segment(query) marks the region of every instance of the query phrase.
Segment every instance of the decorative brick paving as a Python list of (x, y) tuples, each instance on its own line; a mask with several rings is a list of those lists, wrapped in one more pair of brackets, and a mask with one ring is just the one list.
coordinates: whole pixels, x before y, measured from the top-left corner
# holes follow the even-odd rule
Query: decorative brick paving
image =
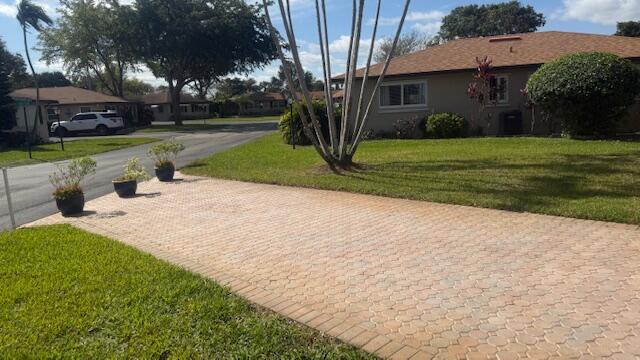
[(95, 213), (67, 220), (55, 215), (36, 224), (67, 222), (84, 229), (111, 237), (219, 281), (247, 299), (384, 357), (401, 359), (454, 358), (497, 358), (501, 359), (562, 357), (640, 358), (640, 229), (636, 226), (473, 208), (335, 192), (198, 178), (179, 175), (184, 181), (167, 184), (152, 181), (139, 186), (144, 196), (126, 200), (110, 195), (89, 202), (86, 209)]

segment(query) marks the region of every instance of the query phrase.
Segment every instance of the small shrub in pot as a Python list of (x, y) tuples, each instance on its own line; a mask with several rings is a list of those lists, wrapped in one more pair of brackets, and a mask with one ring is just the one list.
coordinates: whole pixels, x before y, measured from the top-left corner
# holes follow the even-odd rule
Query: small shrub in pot
[(158, 179), (163, 182), (168, 182), (173, 180), (175, 170), (175, 166), (174, 162), (180, 152), (182, 152), (185, 148), (184, 144), (179, 143), (173, 140), (152, 146), (148, 151), (148, 155), (155, 161), (155, 173)]
[(426, 132), (429, 138), (458, 138), (467, 136), (469, 127), (467, 121), (462, 116), (451, 113), (437, 113), (429, 116), (426, 120)]
[(83, 190), (80, 185), (83, 179), (89, 175), (94, 174), (97, 164), (94, 160), (89, 157), (83, 157), (71, 160), (68, 164), (58, 166), (56, 171), (50, 177), (50, 181), (55, 188), (53, 196), (56, 201), (56, 205), (61, 212), (63, 216), (75, 215), (83, 212), (85, 202)]
[(138, 181), (143, 181), (151, 179), (145, 170), (145, 169), (138, 158), (135, 157), (128, 160), (127, 163), (124, 167), (123, 175), (113, 180), (114, 189), (120, 198), (133, 197), (136, 194)]

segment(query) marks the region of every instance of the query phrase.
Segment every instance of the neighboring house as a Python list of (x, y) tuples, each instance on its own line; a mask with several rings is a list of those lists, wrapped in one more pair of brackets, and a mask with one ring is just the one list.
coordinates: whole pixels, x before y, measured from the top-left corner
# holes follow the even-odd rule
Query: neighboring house
[[(78, 113), (100, 111), (114, 111), (122, 116), (127, 124), (130, 124), (138, 119), (138, 109), (137, 104), (118, 97), (107, 95), (97, 92), (70, 86), (62, 87), (40, 88), (40, 95), (42, 118), (47, 124), (48, 129), (53, 122), (59, 121), (66, 121)], [(17, 101), (26, 100), (35, 101), (36, 97), (36, 88), (25, 88), (13, 91), (10, 95)], [(19, 117), (22, 110), (18, 107), (17, 116)], [(18, 118), (18, 126), (21, 122)]]
[[(288, 105), (287, 99), (284, 94), (276, 92), (257, 92), (238, 97), (236, 100), (239, 104), (239, 115), (244, 116), (254, 116), (279, 115), (284, 112)], [(314, 91), (310, 93), (314, 101), (324, 99), (325, 95), (324, 91)], [(343, 91), (339, 90), (340, 91), (334, 91), (333, 98), (335, 102), (342, 102)], [(298, 94), (298, 98), (301, 98), (302, 94)]]
[[(40, 139), (44, 141), (49, 141), (49, 127), (46, 121), (46, 117), (42, 116), (41, 121), (36, 121), (36, 110), (35, 101), (29, 98), (19, 97), (12, 96), (15, 102), (15, 126), (12, 128), (4, 131), (11, 133), (20, 132), (18, 133), (32, 132)], [(56, 103), (51, 101), (41, 100), (40, 107), (41, 114), (46, 114), (47, 107)]]
[[(173, 121), (173, 106), (171, 103), (171, 98), (168, 90), (162, 90), (151, 94), (143, 96), (141, 99), (145, 104), (145, 108), (151, 110), (154, 117), (154, 121)], [(211, 117), (210, 110), (210, 102), (206, 100), (199, 100), (192, 96), (191, 95), (182, 93), (180, 97), (181, 117), (184, 120), (190, 120), (203, 119)]]
[[(397, 120), (423, 118), (432, 113), (451, 112), (464, 116), (470, 123), (471, 128), (489, 135), (514, 135), (530, 133), (532, 116), (522, 93), (530, 76), (543, 64), (572, 53), (597, 51), (612, 53), (640, 64), (640, 38), (560, 32), (538, 32), (532, 33), (456, 40), (418, 52), (393, 59), (381, 88), (375, 99), (368, 125), (371, 130), (378, 132), (391, 132)], [(492, 113), (492, 121), (487, 121), (486, 117), (479, 118), (477, 102), (468, 98), (467, 91), (477, 67), (476, 57), (482, 58), (487, 56), (491, 59), (496, 77), (496, 87), (492, 96), (495, 104), (487, 107), (486, 112)], [(640, 107), (635, 106), (619, 131), (640, 131)], [(366, 87), (369, 94), (372, 90), (382, 68), (381, 63), (371, 67), (371, 76)], [(552, 130), (537, 116), (534, 134), (547, 134)], [(360, 89), (363, 73), (361, 68), (357, 73), (356, 89)], [(344, 81), (342, 76), (333, 81)]]

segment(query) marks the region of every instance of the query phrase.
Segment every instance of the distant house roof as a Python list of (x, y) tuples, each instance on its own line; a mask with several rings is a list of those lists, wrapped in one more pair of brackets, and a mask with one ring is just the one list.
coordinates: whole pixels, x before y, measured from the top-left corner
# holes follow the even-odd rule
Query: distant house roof
[[(398, 57), (392, 60), (386, 76), (431, 73), (475, 69), (477, 65), (474, 58), (487, 56), (491, 59), (493, 67), (510, 67), (545, 64), (567, 54), (582, 52), (605, 52), (612, 53), (625, 58), (640, 58), (640, 38), (551, 31), (488, 37), (484, 37), (456, 40), (421, 51)], [(382, 63), (371, 66), (370, 76), (379, 76), (382, 69)], [(362, 77), (365, 69), (359, 69), (355, 76)], [(335, 78), (344, 78), (343, 74)]]
[[(171, 104), (171, 99), (168, 88), (164, 90), (160, 90), (154, 93), (142, 96), (141, 100), (146, 104), (152, 105), (161, 104)], [(210, 101), (204, 100), (198, 100), (193, 96), (189, 94), (181, 93), (180, 98), (180, 102), (184, 104), (193, 103), (206, 103)]]
[[(247, 95), (248, 100), (253, 101), (282, 101), (287, 100), (285, 96), (281, 93), (275, 92), (256, 92)], [(310, 93), (313, 100), (319, 100), (324, 99), (325, 95), (324, 91), (311, 91)], [(343, 96), (343, 90), (333, 90), (333, 98), (339, 98)], [(302, 93), (297, 93), (297, 95), (300, 99), (302, 97)]]
[[(76, 104), (112, 103), (128, 103), (128, 101), (118, 97), (107, 95), (97, 92), (71, 86), (64, 87), (60, 87), (40, 88), (40, 100), (47, 102), (56, 102), (61, 105)], [(24, 88), (12, 91), (9, 95), (15, 98), (25, 98), (35, 100), (36, 98), (36, 88)]]

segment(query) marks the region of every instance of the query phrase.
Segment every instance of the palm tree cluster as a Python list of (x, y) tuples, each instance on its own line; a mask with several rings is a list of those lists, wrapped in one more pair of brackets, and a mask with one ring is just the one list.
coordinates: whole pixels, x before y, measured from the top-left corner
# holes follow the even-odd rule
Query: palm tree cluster
[[(356, 74), (362, 31), (365, 0), (353, 0), (350, 44), (343, 86), (344, 92), (341, 115), (337, 119), (333, 112), (334, 104), (331, 92), (332, 75), (325, 0), (315, 0), (317, 26), (323, 67), (325, 99), (328, 117), (328, 140), (323, 134), (318, 116), (314, 112), (298, 109), (305, 133), (321, 157), (333, 168), (348, 169), (353, 166), (353, 157), (363, 136), (369, 114), (376, 94), (384, 78), (394, 55), (411, 0), (406, 0), (396, 33), (373, 90), (367, 93), (366, 88), (373, 57), (380, 13), (381, 0), (377, 0), (376, 11), (368, 56), (359, 90), (356, 81)], [(289, 89), (298, 88), (302, 91), (290, 95), (297, 106), (313, 110), (312, 97), (307, 84), (299, 79), (299, 86), (295, 86), (291, 68), (287, 65), (289, 61), (285, 56), (279, 35), (273, 25), (269, 11), (267, 0), (263, 0), (267, 21), (281, 61)], [(277, 0), (283, 24), (284, 32), (293, 63), (293, 70), (298, 74), (304, 74), (297, 46), (290, 9), (290, 0)]]

